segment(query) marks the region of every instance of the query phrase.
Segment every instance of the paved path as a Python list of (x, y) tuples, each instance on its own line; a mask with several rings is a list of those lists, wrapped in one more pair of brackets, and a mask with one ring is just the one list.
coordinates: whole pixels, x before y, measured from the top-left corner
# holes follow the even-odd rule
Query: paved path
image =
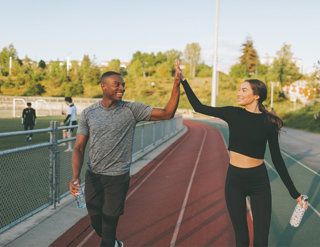
[[(235, 246), (234, 234), (225, 203), (224, 194), (224, 186), (226, 173), (229, 161), (229, 156), (222, 135), (218, 130), (207, 125), (186, 121), (183, 123), (189, 127), (187, 133), (138, 173), (132, 177), (125, 208), (125, 214), (120, 218), (117, 237), (127, 246), (137, 246), (141, 247), (160, 246)], [(89, 218), (85, 217), (50, 246), (98, 246), (100, 239), (91, 228)], [(248, 213), (250, 229), (252, 234), (252, 222)]]
[(300, 160), (320, 170), (320, 134), (316, 134), (294, 129), (286, 128), (282, 128), (286, 133), (281, 134), (280, 143), (281, 148), (287, 152), (293, 155)]

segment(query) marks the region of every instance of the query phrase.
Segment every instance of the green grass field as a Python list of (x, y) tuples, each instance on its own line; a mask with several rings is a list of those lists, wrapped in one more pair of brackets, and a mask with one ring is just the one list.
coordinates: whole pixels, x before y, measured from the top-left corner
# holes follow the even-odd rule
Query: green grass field
[[(0, 138), (0, 150), (4, 150), (19, 147), (36, 144), (50, 141), (50, 133), (43, 133), (33, 134), (32, 142), (25, 142), (25, 135), (8, 137)], [(24, 127), (21, 123), (21, 118), (14, 118), (9, 119), (0, 119), (0, 133), (20, 131), (24, 131)], [(34, 129), (42, 129), (50, 127), (50, 121), (54, 121), (56, 120), (59, 122), (63, 121), (66, 118), (63, 116), (59, 117), (37, 117), (37, 123)], [(59, 131), (58, 136), (59, 139), (62, 139), (62, 131)], [(74, 134), (75, 132), (77, 130), (74, 130)]]

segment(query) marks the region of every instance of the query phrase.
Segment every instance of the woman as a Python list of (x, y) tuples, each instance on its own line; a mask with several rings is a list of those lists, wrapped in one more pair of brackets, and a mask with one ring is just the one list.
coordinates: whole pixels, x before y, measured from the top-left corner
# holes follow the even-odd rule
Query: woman
[(283, 124), (281, 119), (266, 110), (262, 103), (267, 97), (267, 87), (262, 81), (254, 79), (245, 81), (241, 86), (238, 95), (238, 105), (245, 108), (228, 106), (226, 107), (212, 107), (204, 105), (200, 102), (181, 73), (181, 80), (187, 96), (194, 110), (199, 113), (220, 118), (227, 122), (229, 126), (229, 140), (230, 162), (227, 173), (225, 188), (225, 196), (228, 209), (235, 233), (237, 246), (249, 246), (249, 237), (246, 216), (246, 196), (251, 196), (251, 207), (253, 216), (254, 236), (254, 246), (267, 246), (271, 214), (271, 197), (270, 184), (266, 168), (264, 164), (264, 156), (267, 140), (268, 142), (273, 162), (283, 182), (287, 188), (292, 198), (296, 200), (302, 206), (302, 196), (296, 189), (289, 175), (280, 152), (278, 137), (280, 131)]

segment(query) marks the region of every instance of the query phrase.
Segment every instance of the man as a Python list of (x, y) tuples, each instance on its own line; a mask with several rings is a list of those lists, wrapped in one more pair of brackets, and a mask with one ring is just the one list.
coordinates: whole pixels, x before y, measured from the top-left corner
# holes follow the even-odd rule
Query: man
[[(72, 98), (70, 97), (65, 97), (65, 103), (68, 105), (67, 116), (63, 123), (62, 121), (59, 126), (63, 126), (65, 124), (66, 126), (77, 125), (77, 110), (76, 106), (72, 103)], [(73, 128), (65, 130), (64, 128), (63, 133), (63, 139), (70, 138), (72, 137), (73, 129)], [(72, 152), (72, 143), (70, 140), (68, 143), (68, 148), (64, 151), (67, 152)], [(67, 144), (65, 143), (61, 143), (60, 146), (64, 146)]]
[[(32, 130), (36, 124), (36, 113), (34, 109), (32, 107), (31, 109), (31, 104), (29, 101), (27, 104), (27, 108), (24, 109), (22, 113), (22, 117), (21, 122), (24, 126), (24, 130), (28, 130), (29, 127), (31, 131)], [(31, 135), (26, 135), (25, 141), (32, 141), (32, 138), (33, 134), (29, 134)]]
[(96, 232), (102, 239), (101, 246), (116, 247), (123, 247), (123, 243), (116, 239), (116, 230), (119, 218), (124, 213), (124, 204), (128, 189), (130, 179), (129, 174), (132, 158), (133, 137), (136, 124), (141, 121), (151, 121), (164, 120), (173, 118), (178, 105), (180, 92), (180, 80), (179, 61), (176, 60), (176, 70), (174, 84), (171, 97), (164, 109), (151, 107), (139, 102), (131, 102), (121, 101), (125, 90), (125, 83), (121, 75), (115, 72), (110, 71), (103, 74), (101, 78), (101, 86), (103, 93), (103, 99), (84, 110), (80, 117), (76, 143), (73, 150), (72, 161), (73, 178), (69, 185), (71, 193), (74, 197), (79, 190), (74, 184), (75, 183), (80, 187), (80, 172), (84, 157), (85, 148), (89, 138), (90, 140), (90, 146), (89, 155), (90, 161), (87, 165), (87, 171), (85, 181), (85, 196), (88, 213), (90, 216), (92, 225)]

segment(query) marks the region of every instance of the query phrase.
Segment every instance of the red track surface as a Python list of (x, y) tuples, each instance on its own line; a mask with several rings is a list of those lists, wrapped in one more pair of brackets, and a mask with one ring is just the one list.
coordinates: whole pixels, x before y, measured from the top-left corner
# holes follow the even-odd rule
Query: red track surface
[[(186, 134), (179, 139), (138, 173), (132, 177), (125, 207), (125, 214), (120, 217), (117, 233), (117, 238), (122, 241), (126, 247), (175, 246), (193, 246), (235, 246), (234, 234), (225, 203), (224, 188), (226, 173), (229, 161), (229, 156), (225, 146), (223, 138), (220, 132), (214, 128), (200, 123), (183, 121), (188, 128)], [(51, 246), (100, 246), (101, 239), (94, 233), (87, 215), (54, 242)], [(248, 221), (250, 233), (252, 240), (252, 221), (248, 215)], [(180, 214), (181, 224), (177, 224)], [(173, 233), (177, 234), (175, 239)], [(182, 206), (186, 201), (185, 207)]]

